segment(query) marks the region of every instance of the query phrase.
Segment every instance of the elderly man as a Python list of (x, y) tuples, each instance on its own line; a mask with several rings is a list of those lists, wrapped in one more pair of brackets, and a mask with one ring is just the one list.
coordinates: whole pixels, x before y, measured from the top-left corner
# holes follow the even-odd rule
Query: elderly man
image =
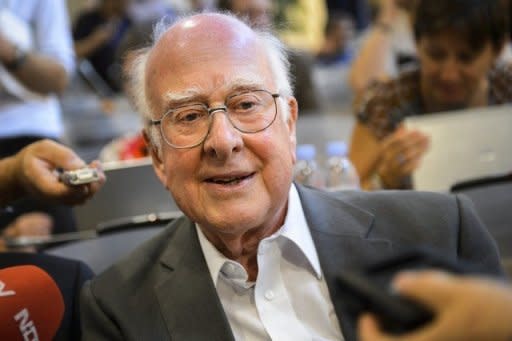
[(282, 46), (273, 36), (251, 29), (236, 18), (220, 14), (200, 14), (182, 19), (155, 34), (155, 45), (138, 53), (127, 70), (130, 74), (135, 101), (146, 118), (145, 134), (152, 153), (154, 168), (163, 185), (169, 190), (185, 216), (175, 221), (159, 236), (148, 242), (123, 261), (94, 279), (82, 292), (85, 340), (324, 340), (355, 339), (354, 317), (344, 314), (334, 279), (337, 271), (391, 254), (411, 245), (430, 244), (453, 257), (479, 263), (489, 274), (501, 273), (496, 247), (464, 199), (435, 194), (404, 193), (339, 193), (334, 195), (292, 184), (292, 170), (295, 160), (297, 103), (292, 93)]

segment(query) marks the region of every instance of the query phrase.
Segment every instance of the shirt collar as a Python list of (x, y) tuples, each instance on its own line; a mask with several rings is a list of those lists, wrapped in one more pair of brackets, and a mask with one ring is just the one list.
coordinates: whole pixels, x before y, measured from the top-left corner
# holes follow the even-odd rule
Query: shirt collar
[[(272, 239), (282, 237), (286, 238), (294, 243), (301, 251), (311, 266), (316, 276), (320, 279), (322, 276), (321, 268), (315, 246), (305, 217), (297, 190), (293, 183), (290, 188), (288, 200), (288, 208), (284, 224), (278, 231), (267, 239)], [(220, 271), (225, 262), (233, 262), (215, 248), (211, 242), (205, 236), (198, 224), (196, 224), (197, 233), (202, 250), (212, 278), (216, 287)]]
[(283, 237), (285, 237), (291, 241), (299, 248), (310, 264), (316, 276), (320, 279), (322, 275), (321, 269), (317, 252), (304, 213), (298, 192), (294, 184), (291, 185), (289, 196), (288, 205), (288, 209), (284, 224), (280, 230)]
[(215, 286), (217, 286), (217, 279), (218, 281), (220, 271), (224, 263), (230, 260), (214, 247), (212, 243), (208, 240), (197, 223), (195, 225), (201, 248), (210, 272), (211, 277), (213, 280)]

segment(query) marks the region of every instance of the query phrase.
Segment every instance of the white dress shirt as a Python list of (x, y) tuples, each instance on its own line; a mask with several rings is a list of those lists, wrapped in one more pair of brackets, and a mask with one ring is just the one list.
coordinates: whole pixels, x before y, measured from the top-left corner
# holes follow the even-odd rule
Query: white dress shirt
[(225, 257), (207, 240), (200, 228), (196, 225), (200, 242), (208, 267), (236, 340), (343, 340), (339, 324), (320, 266), (319, 259), (308, 227), (296, 188), (292, 184), (289, 195), (288, 209), (284, 225), (276, 233), (262, 240), (259, 245), (257, 259), (259, 271), (256, 282), (249, 282), (246, 270), (238, 263)]

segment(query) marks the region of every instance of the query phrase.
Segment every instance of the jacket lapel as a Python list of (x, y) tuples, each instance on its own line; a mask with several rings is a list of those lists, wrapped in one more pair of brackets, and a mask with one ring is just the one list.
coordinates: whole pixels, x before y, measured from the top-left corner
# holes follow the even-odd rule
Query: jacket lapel
[(174, 237), (170, 240), (169, 245), (161, 258), (161, 272), (160, 279), (154, 289), (160, 308), (163, 317), (172, 340), (195, 340), (199, 339), (218, 340), (234, 340), (231, 330), (212, 280), (200, 246), (194, 224), (186, 218), (177, 228)]
[[(176, 227), (176, 231), (161, 259), (160, 273), (158, 282), (154, 289), (161, 312), (172, 340), (193, 340), (197, 339), (220, 340), (235, 340), (213, 283), (198, 240), (194, 224), (186, 218)], [(357, 268), (391, 254), (392, 249), (390, 240), (371, 238), (371, 230), (375, 217), (364, 210), (344, 202), (341, 194), (338, 199), (322, 192), (297, 186), (306, 218), (316, 247), (322, 269), (345, 340), (355, 340), (355, 318), (343, 312), (340, 295), (334, 280), (337, 273), (340, 269)]]
[(392, 246), (390, 241), (386, 239), (371, 238), (371, 231), (375, 217), (367, 211), (349, 204), (343, 201), (343, 194), (339, 194), (338, 198), (332, 196), (325, 193), (297, 186), (307, 221), (311, 231), (322, 269), (345, 340), (355, 340), (355, 318), (346, 314), (343, 310), (341, 297), (335, 279), (338, 272), (343, 269), (360, 268), (369, 263), (390, 255), (392, 251)]

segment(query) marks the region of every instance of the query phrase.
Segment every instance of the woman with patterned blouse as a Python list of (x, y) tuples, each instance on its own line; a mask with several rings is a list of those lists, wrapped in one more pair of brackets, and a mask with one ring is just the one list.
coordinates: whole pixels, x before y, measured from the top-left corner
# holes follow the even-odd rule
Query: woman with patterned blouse
[(412, 188), (411, 175), (418, 166), (429, 145), (429, 137), (419, 131), (405, 128), (402, 121), (407, 116), (484, 106), (512, 102), (512, 66), (499, 63), (498, 58), (508, 39), (508, 11), (504, 0), (420, 0), (415, 12), (414, 31), (419, 61), (419, 68), (403, 72), (394, 80), (373, 84), (367, 91), (357, 107), (357, 121), (353, 132), (350, 156), (360, 175), (362, 187), (366, 189), (384, 188), (403, 189)]

